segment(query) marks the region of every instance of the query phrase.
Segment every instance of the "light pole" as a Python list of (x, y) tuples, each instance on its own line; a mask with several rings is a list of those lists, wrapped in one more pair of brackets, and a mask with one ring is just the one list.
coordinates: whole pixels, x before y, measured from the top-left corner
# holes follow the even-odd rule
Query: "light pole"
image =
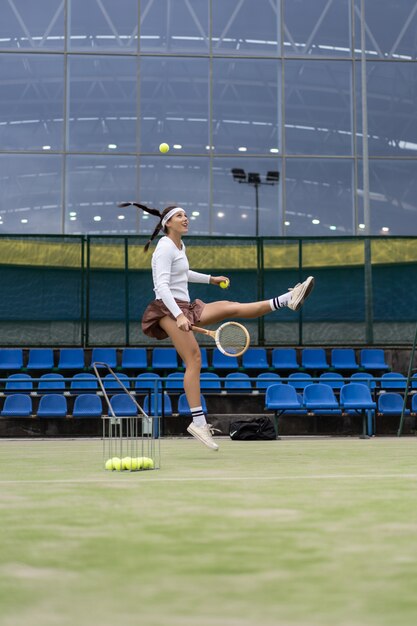
[(262, 181), (259, 173), (251, 172), (247, 174), (242, 168), (233, 168), (231, 172), (234, 180), (241, 184), (249, 184), (255, 188), (255, 197), (256, 219), (256, 237), (259, 237), (259, 187), (263, 185), (276, 185), (279, 181), (279, 171), (269, 171), (267, 172), (265, 181)]

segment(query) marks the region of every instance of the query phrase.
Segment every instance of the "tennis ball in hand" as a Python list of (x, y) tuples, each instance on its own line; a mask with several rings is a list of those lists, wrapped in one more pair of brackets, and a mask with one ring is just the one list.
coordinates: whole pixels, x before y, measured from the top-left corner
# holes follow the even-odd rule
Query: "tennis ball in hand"
[(166, 143), (161, 143), (159, 147), (160, 152), (163, 153), (167, 153), (169, 150), (169, 145)]
[(230, 285), (230, 281), (228, 279), (225, 281), (223, 281), (219, 283), (219, 286), (223, 289), (227, 289), (229, 286)]

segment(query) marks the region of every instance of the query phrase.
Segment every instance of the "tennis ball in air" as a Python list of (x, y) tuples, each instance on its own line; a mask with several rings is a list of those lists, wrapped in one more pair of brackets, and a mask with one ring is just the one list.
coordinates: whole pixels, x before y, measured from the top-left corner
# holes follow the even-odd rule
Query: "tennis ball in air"
[(229, 286), (230, 282), (228, 279), (225, 281), (220, 282), (220, 284), (219, 284), (222, 289), (227, 289)]
[(169, 145), (166, 143), (161, 143), (159, 147), (160, 152), (163, 153), (167, 153), (169, 150)]
[(118, 457), (114, 457), (111, 459), (112, 465), (112, 469), (115, 470), (120, 471), (122, 468), (122, 462), (120, 458)]

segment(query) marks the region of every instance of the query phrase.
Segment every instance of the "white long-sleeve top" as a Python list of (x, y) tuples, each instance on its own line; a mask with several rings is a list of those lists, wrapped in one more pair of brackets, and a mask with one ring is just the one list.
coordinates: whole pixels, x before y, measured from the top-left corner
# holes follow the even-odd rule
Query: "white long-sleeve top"
[(185, 245), (182, 241), (182, 248), (180, 251), (173, 241), (167, 235), (160, 238), (152, 257), (152, 272), (155, 296), (156, 299), (161, 299), (176, 319), (182, 312), (175, 299), (190, 302), (190, 298), (188, 290), (188, 282), (209, 284), (211, 276), (193, 271), (189, 269), (189, 265), (185, 250)]

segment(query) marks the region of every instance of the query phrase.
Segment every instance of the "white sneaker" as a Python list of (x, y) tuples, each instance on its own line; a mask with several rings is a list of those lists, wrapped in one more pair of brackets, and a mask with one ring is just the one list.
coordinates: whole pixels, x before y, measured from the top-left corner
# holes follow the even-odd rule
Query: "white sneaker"
[(190, 434), (200, 441), (209, 448), (213, 450), (218, 450), (219, 446), (214, 441), (210, 430), (210, 426), (207, 424), (201, 427), (197, 426), (193, 422), (188, 426), (187, 430)]
[(303, 304), (306, 299), (310, 294), (313, 289), (314, 285), (314, 277), (310, 276), (302, 283), (299, 283), (289, 290), (293, 293), (291, 293), (291, 300), (288, 304), (288, 308), (297, 311)]

